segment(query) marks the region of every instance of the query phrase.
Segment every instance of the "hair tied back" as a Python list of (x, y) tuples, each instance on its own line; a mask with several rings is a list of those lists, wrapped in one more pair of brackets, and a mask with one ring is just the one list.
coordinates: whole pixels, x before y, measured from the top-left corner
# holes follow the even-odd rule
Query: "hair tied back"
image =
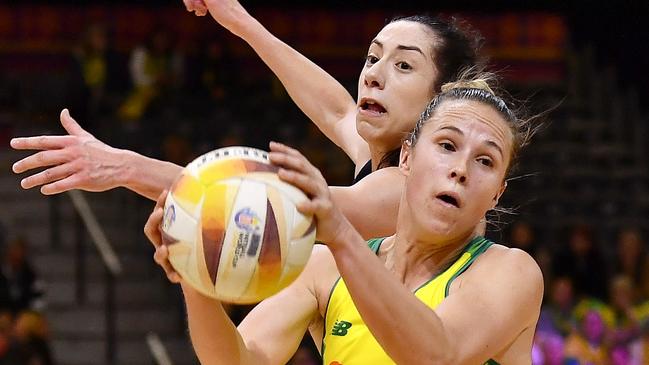
[(476, 79), (472, 80), (461, 80), (444, 84), (441, 88), (442, 93), (448, 92), (454, 89), (477, 89), (486, 91), (491, 94), (495, 95), (494, 91), (490, 87), (486, 79)]

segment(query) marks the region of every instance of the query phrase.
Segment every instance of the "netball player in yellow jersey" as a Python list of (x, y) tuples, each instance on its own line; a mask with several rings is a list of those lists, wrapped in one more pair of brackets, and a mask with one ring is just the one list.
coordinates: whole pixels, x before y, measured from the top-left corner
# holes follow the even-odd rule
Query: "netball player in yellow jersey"
[[(300, 211), (316, 215), (318, 238), (327, 245), (317, 245), (303, 273), (286, 289), (262, 302), (235, 328), (218, 301), (205, 297), (182, 282), (192, 343), (202, 364), (285, 364), (296, 350), (306, 329), (319, 347), (326, 365), (396, 364), (530, 364), (532, 341), (541, 303), (543, 286), (541, 272), (532, 258), (522, 251), (495, 244), (475, 234), (475, 228), (488, 210), (495, 208), (506, 186), (505, 178), (522, 140), (519, 122), (501, 99), (492, 93), (484, 81), (474, 80), (446, 87), (431, 103), (402, 149), (399, 168), (405, 180), (398, 213), (396, 234), (366, 243), (332, 201), (326, 183), (319, 172), (297, 151), (280, 144), (271, 144), (271, 161), (280, 166), (280, 177), (304, 190), (310, 198), (299, 206)], [(155, 260), (163, 266), (173, 281), (179, 281), (178, 275), (169, 268), (166, 248), (160, 245), (158, 226), (162, 217), (163, 196), (146, 224), (145, 231), (156, 247)]]

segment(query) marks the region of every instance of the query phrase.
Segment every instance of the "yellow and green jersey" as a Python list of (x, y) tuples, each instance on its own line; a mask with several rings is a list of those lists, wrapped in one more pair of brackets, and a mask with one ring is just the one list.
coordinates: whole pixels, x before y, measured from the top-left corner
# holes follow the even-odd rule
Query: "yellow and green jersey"
[[(325, 332), (323, 337), (322, 354), (324, 365), (363, 365), (367, 364), (378, 365), (395, 364), (393, 360), (387, 355), (373, 336), (356, 308), (343, 280), (339, 278), (335, 283), (331, 292), (325, 315)], [(479, 255), (486, 251), (494, 243), (482, 237), (475, 237), (465, 248), (460, 256), (448, 269), (426, 282), (414, 292), (415, 296), (432, 309), (436, 308), (448, 294), (450, 286), (453, 280), (467, 269)], [(369, 247), (377, 254), (384, 238), (368, 240)], [(485, 365), (498, 364), (494, 361), (490, 360)]]

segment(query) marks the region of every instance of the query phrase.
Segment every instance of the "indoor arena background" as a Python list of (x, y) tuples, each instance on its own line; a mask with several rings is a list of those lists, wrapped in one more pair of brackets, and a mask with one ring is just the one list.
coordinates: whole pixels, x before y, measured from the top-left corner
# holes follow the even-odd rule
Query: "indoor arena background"
[[(165, 360), (152, 354), (163, 345), (173, 364), (197, 364), (188, 340), (180, 292), (151, 260), (153, 250), (141, 230), (154, 204), (124, 189), (101, 193), (83, 193), (122, 265), (120, 274), (107, 268), (69, 195), (43, 197), (37, 190), (23, 191), (10, 166), (25, 154), (9, 149), (10, 137), (64, 133), (58, 121), (59, 111), (66, 106), (81, 125), (106, 143), (184, 165), (199, 154), (221, 146), (244, 145), (265, 148), (271, 138), (299, 148), (323, 173), (331, 185), (350, 185), (353, 167), (347, 157), (322, 135), (294, 105), (279, 82), (246, 43), (232, 35), (208, 17), (198, 18), (186, 12), (181, 1), (0, 1), (0, 143), (0, 364), (28, 364), (30, 358), (40, 364), (154, 364)], [(579, 359), (564, 359), (564, 347), (590, 338), (584, 318), (598, 317), (605, 334), (590, 347), (606, 352), (611, 364), (649, 364), (649, 253), (647, 242), (649, 225), (648, 70), (647, 3), (615, 2), (595, 6), (584, 0), (548, 5), (541, 1), (522, 4), (517, 1), (345, 2), (249, 1), (242, 4), (274, 34), (316, 62), (355, 94), (358, 75), (370, 40), (392, 16), (428, 12), (459, 16), (482, 33), (492, 69), (501, 72), (509, 92), (535, 113), (547, 112), (544, 126), (523, 156), (501, 204), (512, 212), (490, 216), (489, 236), (504, 244), (527, 250), (537, 261), (545, 274), (545, 299), (534, 348), (535, 364), (579, 364)], [(160, 70), (157, 97), (145, 98), (138, 93), (128, 68), (129, 56), (138, 46), (163, 58), (168, 67)], [(320, 363), (308, 338), (291, 364)], [(99, 55), (107, 73), (101, 77), (82, 71), (91, 54)], [(232, 307), (232, 318), (239, 321), (249, 308)]]

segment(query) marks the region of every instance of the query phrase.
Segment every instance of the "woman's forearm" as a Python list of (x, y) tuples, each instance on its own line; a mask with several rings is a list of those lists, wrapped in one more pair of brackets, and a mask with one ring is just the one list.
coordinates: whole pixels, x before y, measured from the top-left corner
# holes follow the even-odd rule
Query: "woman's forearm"
[[(242, 8), (236, 22), (227, 28), (247, 42), (274, 73), (282, 83), (293, 100), (300, 108), (319, 128), (331, 140), (345, 150), (345, 143), (340, 133), (340, 122), (351, 113), (355, 113), (356, 103), (347, 90), (337, 81), (320, 67), (272, 34), (260, 23), (246, 12)], [(362, 141), (359, 136), (358, 140)]]
[(207, 297), (197, 292), (186, 284), (182, 283), (183, 292), (187, 309), (189, 331), (193, 346), (199, 359), (202, 364), (254, 364), (252, 354), (248, 351), (242, 338), (237, 329), (229, 318), (222, 305), (219, 301)]
[(122, 150), (122, 156), (123, 174), (121, 174), (120, 185), (138, 194), (155, 201), (162, 191), (169, 188), (183, 168), (170, 162), (155, 159), (147, 157), (132, 151)]

